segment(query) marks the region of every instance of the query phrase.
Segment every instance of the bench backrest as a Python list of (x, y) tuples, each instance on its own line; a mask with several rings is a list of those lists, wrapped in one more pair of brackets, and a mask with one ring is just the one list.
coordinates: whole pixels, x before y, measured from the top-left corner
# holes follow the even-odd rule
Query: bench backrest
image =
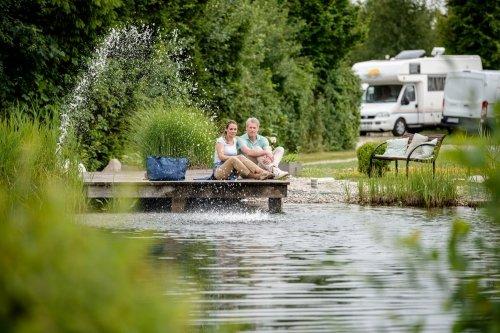
[[(427, 136), (429, 141), (436, 139), (437, 139), (437, 143), (434, 149), (433, 156), (434, 154), (434, 158), (436, 158), (439, 152), (439, 150), (446, 135), (447, 134), (427, 134), (424, 136)], [(406, 133), (401, 137), (405, 138), (408, 137), (409, 139), (408, 144), (410, 144), (413, 138), (414, 134), (410, 133)]]

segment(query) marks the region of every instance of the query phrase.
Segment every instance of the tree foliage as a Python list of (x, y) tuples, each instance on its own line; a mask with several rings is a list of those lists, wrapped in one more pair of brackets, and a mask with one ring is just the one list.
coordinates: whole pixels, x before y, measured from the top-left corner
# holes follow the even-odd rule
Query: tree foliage
[(26, 102), (39, 100), (43, 104), (47, 104), (62, 96), (70, 90), (75, 81), (76, 73), (82, 66), (84, 57), (89, 55), (97, 42), (118, 19), (117, 10), (123, 3), (119, 0), (62, 1), (54, 0), (15, 0), (0, 2), (0, 77), (0, 109), (15, 101)]
[(439, 26), (440, 26), (440, 33), (447, 49), (448, 53), (457, 54), (476, 54), (481, 56), (484, 68), (493, 69), (500, 69), (500, 4), (496, 1), (447, 0), (448, 12)]
[(310, 139), (304, 141), (306, 145), (305, 151), (353, 149), (359, 133), (359, 106), (361, 95), (360, 82), (344, 61), (352, 48), (364, 39), (366, 31), (360, 19), (359, 7), (352, 5), (348, 0), (334, 1), (299, 1), (293, 0), (286, 3), (290, 11), (290, 21), (299, 26), (300, 30), (298, 38), (302, 45), (301, 55), (312, 60), (316, 77), (314, 91), (314, 104), (305, 120), (305, 131)]
[(437, 14), (437, 10), (428, 8), (425, 1), (417, 0), (368, 0), (364, 5), (362, 14), (364, 20), (368, 20), (368, 35), (365, 42), (356, 49), (353, 55), (353, 60), (358, 61), (376, 59), (382, 59), (387, 55), (394, 56), (404, 49), (423, 49), (430, 53), (433, 46), (435, 46), (436, 35), (434, 27), (434, 22)]
[[(7, 110), (7, 105), (33, 103), (55, 112), (66, 102), (64, 98), (84, 72), (93, 50), (112, 27), (134, 24), (156, 25), (159, 34), (175, 31), (185, 42), (177, 55), (167, 54), (170, 62), (189, 61), (190, 67), (181, 69), (179, 78), (198, 82), (199, 89), (190, 90), (184, 100), (188, 104), (200, 104), (212, 111), (220, 121), (231, 118), (242, 124), (248, 116), (255, 116), (261, 120), (263, 134), (278, 136), (279, 143), (291, 151), (352, 148), (358, 129), (359, 83), (343, 60), (351, 49), (365, 35), (359, 21), (358, 8), (347, 0), (337, 1), (310, 1), (246, 0), (242, 1), (212, 0), (167, 1), (163, 0), (119, 0), (79, 2), (19, 0), (0, 4), (0, 10), (5, 18), (0, 25), (0, 98), (0, 109)], [(163, 79), (154, 80), (143, 68), (138, 70), (112, 58), (103, 76), (108, 79), (90, 84), (88, 98), (82, 114), (73, 125), (82, 151), (82, 158), (91, 169), (99, 169), (112, 157), (120, 157), (131, 116), (154, 98), (171, 98), (176, 94)], [(165, 93), (158, 93), (159, 86), (165, 88)]]

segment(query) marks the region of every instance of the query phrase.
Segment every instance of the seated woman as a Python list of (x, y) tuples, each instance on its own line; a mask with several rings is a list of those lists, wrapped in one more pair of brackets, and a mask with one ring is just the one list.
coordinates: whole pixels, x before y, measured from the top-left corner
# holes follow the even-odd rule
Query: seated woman
[(214, 175), (215, 179), (220, 180), (228, 179), (233, 175), (240, 175), (244, 178), (249, 178), (262, 180), (271, 178), (273, 177), (272, 173), (264, 170), (242, 155), (237, 155), (237, 141), (236, 137), (237, 131), (237, 123), (231, 120), (226, 124), (223, 135), (217, 139), (214, 156)]

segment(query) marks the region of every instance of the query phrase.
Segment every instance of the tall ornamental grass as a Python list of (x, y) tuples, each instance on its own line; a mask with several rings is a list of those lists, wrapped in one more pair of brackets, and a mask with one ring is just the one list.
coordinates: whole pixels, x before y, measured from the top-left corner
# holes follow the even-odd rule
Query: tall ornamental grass
[(45, 122), (40, 121), (36, 114), (32, 117), (18, 112), (14, 112), (7, 117), (0, 120), (0, 185), (7, 189), (22, 186), (26, 191), (12, 191), (11, 196), (19, 195), (17, 200), (21, 201), (37, 194), (47, 182), (61, 182), (67, 189), (72, 189), (71, 193), (72, 197), (68, 199), (68, 210), (83, 210), (85, 202), (82, 189), (82, 183), (79, 178), (76, 168), (77, 162), (74, 146), (74, 140), (70, 138), (58, 157), (56, 153), (56, 146), (59, 133), (57, 122), (46, 118)]
[[(64, 209), (68, 204), (68, 198), (73, 196), (63, 184), (47, 180), (41, 183), (35, 195), (29, 182), (19, 182), (13, 187), (0, 186), (0, 279), (0, 332), (186, 332), (187, 304), (164, 295), (165, 289), (160, 286), (160, 282), (169, 286), (174, 285), (172, 276), (162, 276), (163, 281), (157, 280), (158, 273), (154, 273), (146, 260), (147, 244), (114, 236), (78, 224), (75, 215)], [(19, 177), (28, 177), (29, 170), (19, 170)]]
[(20, 180), (19, 170), (28, 165), (32, 166), (30, 173), (30, 179), (36, 183), (57, 171), (56, 144), (58, 133), (56, 126), (43, 124), (36, 119), (34, 120), (20, 114), (15, 114), (5, 119), (0, 119), (0, 182), (8, 187), (13, 185)]
[(211, 165), (215, 144), (216, 131), (215, 125), (207, 116), (203, 111), (195, 107), (182, 105), (169, 105), (160, 102), (144, 108), (140, 111), (133, 121), (132, 145), (139, 151), (144, 162), (147, 156), (160, 156), (187, 157), (191, 167), (206, 167)]
[(424, 207), (439, 207), (452, 206), (456, 204), (458, 198), (456, 182), (453, 175), (445, 170), (441, 172), (437, 172), (433, 178), (432, 171), (423, 168), (413, 169), (408, 178), (403, 175), (399, 175), (389, 174), (382, 178), (360, 179), (358, 182), (358, 201), (363, 204), (386, 205), (394, 205)]

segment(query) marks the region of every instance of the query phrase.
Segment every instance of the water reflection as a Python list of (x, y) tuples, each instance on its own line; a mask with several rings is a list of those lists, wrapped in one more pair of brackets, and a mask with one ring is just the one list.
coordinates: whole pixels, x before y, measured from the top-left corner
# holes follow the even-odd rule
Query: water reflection
[[(418, 228), (424, 245), (439, 249), (445, 249), (451, 220), (457, 215), (474, 222), (476, 236), (496, 237), (489, 233), (482, 212), (464, 208), (429, 212), (417, 209), (359, 207), (352, 205), (291, 205), (285, 207), (286, 214), (270, 215), (260, 212), (248, 213), (223, 213), (214, 212), (179, 214), (167, 214), (155, 213), (122, 215), (90, 214), (86, 216), (87, 223), (136, 235), (151, 232), (151, 256), (157, 262), (177, 262), (188, 287), (186, 292), (199, 294), (202, 307), (194, 322), (204, 330), (222, 323), (239, 323), (243, 329), (261, 331), (274, 330), (327, 332), (334, 331), (397, 331), (423, 328), (424, 331), (441, 331), (450, 329), (455, 314), (443, 310), (443, 303), (449, 291), (447, 284), (440, 284), (436, 275), (447, 281), (453, 276), (444, 262), (439, 260), (418, 266), (413, 254), (397, 246), (395, 240)], [(470, 255), (475, 255), (472, 244), (466, 244)], [(482, 256), (477, 256), (478, 268), (481, 264)]]

